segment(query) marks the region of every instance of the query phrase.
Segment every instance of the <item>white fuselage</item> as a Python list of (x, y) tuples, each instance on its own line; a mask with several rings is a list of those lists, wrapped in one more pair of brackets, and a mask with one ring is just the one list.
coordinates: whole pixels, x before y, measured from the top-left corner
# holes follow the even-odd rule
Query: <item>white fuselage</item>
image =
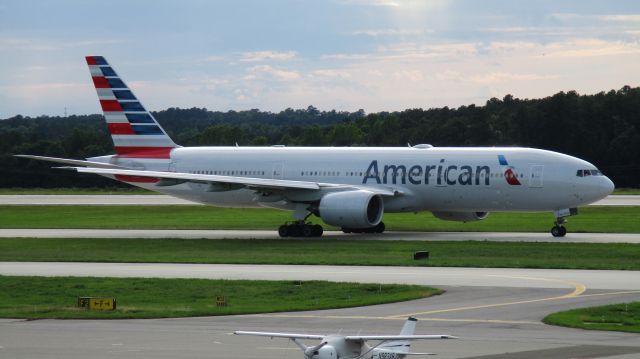
[[(595, 166), (578, 158), (550, 151), (527, 148), (470, 148), (354, 147), (190, 147), (172, 149), (170, 160), (127, 159), (112, 157), (109, 162), (154, 170), (255, 178), (272, 178), (350, 186), (376, 187), (397, 191), (400, 195), (384, 197), (384, 212), (451, 211), (550, 211), (586, 205), (603, 198), (613, 190), (613, 183), (603, 175), (577, 177), (577, 170), (596, 170)], [(142, 187), (201, 203), (230, 207), (247, 207), (264, 206), (287, 208), (286, 199), (304, 202), (318, 200), (324, 193), (320, 191), (288, 190), (284, 197), (281, 192), (259, 196), (250, 188), (220, 191), (207, 191), (209, 185), (189, 182), (171, 186), (162, 187), (145, 183), (132, 183)]]

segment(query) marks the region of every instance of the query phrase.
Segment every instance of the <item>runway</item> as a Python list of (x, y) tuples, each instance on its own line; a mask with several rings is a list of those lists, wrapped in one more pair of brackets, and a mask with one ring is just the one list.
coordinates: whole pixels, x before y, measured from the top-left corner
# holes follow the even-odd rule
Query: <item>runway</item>
[(411, 314), (419, 319), (417, 332), (421, 334), (449, 334), (460, 336), (460, 340), (415, 342), (412, 350), (435, 352), (439, 358), (513, 359), (532, 358), (568, 359), (577, 357), (627, 359), (640, 357), (640, 335), (608, 332), (593, 332), (542, 325), (539, 320), (549, 313), (570, 308), (640, 300), (640, 283), (637, 279), (637, 272), (509, 269), (370, 267), (144, 264), (66, 263), (0, 263), (0, 274), (143, 276), (192, 277), (205, 278), (308, 279), (394, 283), (398, 282), (435, 285), (448, 291), (443, 295), (421, 300), (366, 307), (304, 312), (238, 316), (149, 320), (52, 320), (34, 321), (0, 320), (0, 356), (15, 358), (87, 357), (96, 358), (130, 357), (143, 358), (302, 358), (301, 353), (285, 340), (232, 336), (234, 330), (280, 331), (324, 334), (331, 333), (393, 334), (398, 331), (404, 319)]
[[(640, 243), (640, 234), (634, 233), (568, 233), (566, 237), (556, 239), (547, 233), (491, 232), (386, 232), (382, 234), (345, 234), (340, 231), (325, 231), (322, 238), (370, 240), (401, 240), (424, 241), (506, 241), (511, 242), (524, 241), (528, 242), (581, 243)], [(160, 239), (171, 238), (194, 239), (279, 239), (277, 231), (251, 230), (131, 230), (109, 229), (0, 229), (0, 238), (92, 238), (97, 239), (120, 238), (137, 238)]]
[[(0, 205), (199, 205), (199, 204), (169, 196), (163, 195), (125, 195), (116, 194), (112, 195), (0, 195)], [(602, 206), (640, 206), (640, 195), (611, 195), (604, 199), (591, 205)]]

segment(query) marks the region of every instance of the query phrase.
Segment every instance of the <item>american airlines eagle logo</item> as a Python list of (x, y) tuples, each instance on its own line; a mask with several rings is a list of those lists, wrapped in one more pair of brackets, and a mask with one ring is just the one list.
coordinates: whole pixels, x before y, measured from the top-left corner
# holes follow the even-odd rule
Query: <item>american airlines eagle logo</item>
[(504, 177), (509, 185), (521, 185), (520, 181), (518, 179), (518, 175), (514, 171), (514, 167), (509, 165), (504, 155), (498, 155), (498, 158), (500, 165), (506, 167), (505, 171), (504, 172)]

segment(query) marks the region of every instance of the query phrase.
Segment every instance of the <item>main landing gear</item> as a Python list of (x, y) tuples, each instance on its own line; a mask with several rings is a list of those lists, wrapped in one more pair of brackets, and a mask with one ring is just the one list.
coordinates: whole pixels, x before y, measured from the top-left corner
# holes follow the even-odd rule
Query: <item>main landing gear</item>
[(383, 233), (385, 229), (386, 228), (384, 223), (380, 222), (379, 224), (373, 227), (367, 228), (350, 228), (342, 227), (341, 230), (345, 233)]
[(303, 219), (302, 221), (297, 221), (290, 223), (286, 223), (279, 227), (278, 232), (280, 237), (321, 237), (323, 233), (323, 227), (317, 224), (306, 223)]

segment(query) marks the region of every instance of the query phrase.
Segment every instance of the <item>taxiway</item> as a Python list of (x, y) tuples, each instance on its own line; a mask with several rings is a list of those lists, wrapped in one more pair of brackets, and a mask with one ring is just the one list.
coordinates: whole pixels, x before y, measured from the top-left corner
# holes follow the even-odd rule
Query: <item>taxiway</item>
[(302, 358), (301, 353), (285, 340), (232, 336), (234, 330), (280, 331), (310, 333), (395, 333), (409, 314), (419, 319), (417, 332), (427, 334), (451, 334), (461, 337), (457, 340), (414, 342), (414, 351), (437, 352), (439, 358), (512, 359), (535, 358), (566, 359), (579, 357), (625, 359), (640, 358), (640, 336), (636, 334), (576, 330), (544, 325), (539, 321), (548, 313), (571, 308), (640, 300), (640, 284), (636, 272), (510, 269), (294, 266), (72, 263), (1, 263), (0, 273), (28, 275), (139, 276), (218, 278), (284, 279), (321, 279), (347, 281), (429, 284), (444, 288), (447, 292), (440, 296), (420, 300), (366, 307), (304, 312), (215, 317), (145, 320), (42, 320), (36, 321), (0, 320), (0, 356), (15, 358), (89, 357), (96, 358), (131, 357), (142, 358)]

